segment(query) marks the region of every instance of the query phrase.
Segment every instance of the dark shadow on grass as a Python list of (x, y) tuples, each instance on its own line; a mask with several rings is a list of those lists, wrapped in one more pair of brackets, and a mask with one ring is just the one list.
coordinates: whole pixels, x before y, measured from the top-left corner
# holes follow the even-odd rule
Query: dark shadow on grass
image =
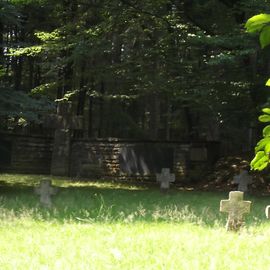
[[(39, 198), (34, 192), (34, 186), (25, 185), (22, 183), (12, 185), (0, 182), (0, 211), (12, 212), (19, 217), (25, 212), (31, 213), (31, 218), (37, 220), (52, 221), (62, 223), (66, 222), (79, 223), (112, 223), (119, 222), (123, 223), (146, 222), (159, 222), (180, 223), (187, 222), (211, 227), (218, 224), (225, 227), (226, 219), (226, 214), (219, 213), (219, 203), (221, 199), (225, 199), (229, 196), (227, 192), (180, 191), (176, 189), (170, 190), (168, 194), (161, 194), (158, 187), (154, 185), (135, 185), (139, 189), (129, 189), (125, 186), (108, 187), (94, 186), (83, 186), (77, 187), (73, 186), (59, 187), (59, 191), (57, 195), (52, 197), (53, 207), (49, 209), (42, 207), (39, 203)], [(247, 225), (258, 224), (266, 221), (264, 214), (264, 208), (267, 204), (269, 198), (247, 195), (245, 199), (253, 201), (252, 212), (247, 216), (246, 221)]]

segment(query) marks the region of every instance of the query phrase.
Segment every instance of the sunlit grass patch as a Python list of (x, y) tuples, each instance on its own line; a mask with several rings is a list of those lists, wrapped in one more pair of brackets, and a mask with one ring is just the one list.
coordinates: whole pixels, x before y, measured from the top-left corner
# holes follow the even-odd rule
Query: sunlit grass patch
[(14, 185), (31, 186), (36, 185), (43, 179), (51, 179), (53, 184), (60, 187), (92, 187), (112, 189), (118, 189), (139, 190), (143, 190), (148, 188), (142, 184), (140, 185), (136, 185), (126, 181), (103, 180), (104, 179), (88, 181), (71, 177), (64, 177), (45, 175), (38, 175), (30, 174), (32, 175), (20, 174), (0, 174), (0, 183), (10, 186)]
[(1, 269), (121, 269), (228, 269), (228, 265), (231, 269), (269, 269), (268, 242), (270, 231), (269, 227), (262, 233), (250, 233), (245, 231), (238, 234), (228, 233), (223, 228), (208, 228), (186, 223), (181, 224), (169, 223), (148, 223), (122, 224), (118, 223), (112, 224), (76, 224), (32, 223), (25, 223), (5, 228), (0, 227), (1, 242), (5, 244), (0, 246), (0, 254)]
[[(53, 179), (53, 184), (59, 187), (59, 193), (52, 198), (53, 206), (50, 210), (40, 206), (38, 196), (34, 194), (33, 188), (42, 176), (0, 175), (1, 182), (0, 189), (0, 269), (178, 269), (228, 269), (228, 265), (232, 269), (269, 269), (270, 261), (268, 251), (270, 232), (270, 226), (264, 215), (264, 208), (269, 202), (267, 197), (258, 197), (246, 195), (244, 199), (253, 201), (251, 213), (246, 216), (246, 227), (238, 233), (229, 233), (225, 231), (226, 215), (219, 212), (219, 201), (228, 197), (228, 193), (218, 192), (205, 192), (173, 190), (166, 195), (160, 193), (158, 186), (148, 186), (137, 184), (117, 183), (113, 181), (73, 182), (68, 179)], [(16, 177), (20, 178), (18, 182)]]

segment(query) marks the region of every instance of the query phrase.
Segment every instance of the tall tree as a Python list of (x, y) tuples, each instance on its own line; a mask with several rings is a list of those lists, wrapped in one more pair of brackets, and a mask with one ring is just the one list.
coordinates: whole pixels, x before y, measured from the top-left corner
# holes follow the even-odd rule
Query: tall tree
[(188, 140), (213, 139), (225, 139), (231, 142), (232, 147), (239, 144), (243, 146), (247, 143), (246, 134), (255, 121), (258, 107), (268, 99), (268, 93), (261, 95), (257, 89), (261, 86), (261, 78), (265, 76), (264, 67), (268, 64), (266, 52), (262, 53), (258, 50), (255, 38), (245, 35), (242, 25), (250, 14), (263, 8), (269, 8), (266, 3), (259, 1), (202, 0), (198, 1), (153, 0), (89, 1), (44, 0), (34, 1), (13, 0), (8, 3), (11, 18), (15, 18), (15, 24), (11, 19), (1, 22), (0, 32), (5, 44), (0, 54), (4, 61), (3, 82), (28, 96), (60, 101), (69, 98), (74, 104), (76, 113), (85, 116), (87, 129), (83, 136), (111, 136), (156, 139), (183, 139)]

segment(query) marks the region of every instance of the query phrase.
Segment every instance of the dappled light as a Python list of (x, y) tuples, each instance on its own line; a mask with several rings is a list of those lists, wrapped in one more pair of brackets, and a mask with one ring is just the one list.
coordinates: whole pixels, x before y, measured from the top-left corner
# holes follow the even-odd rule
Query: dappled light
[(206, 270), (269, 270), (270, 206), (270, 96), (269, 85), (270, 1), (248, 0), (206, 0), (200, 1), (142, 0), (8, 0), (0, 2), (0, 269), (7, 270)]
[[(246, 216), (245, 225), (239, 233), (229, 233), (225, 231), (226, 215), (219, 212), (219, 202), (228, 195), (224, 192), (215, 192), (197, 191), (192, 188), (171, 188), (168, 193), (161, 193), (157, 184), (133, 183), (121, 183), (109, 180), (86, 182), (78, 182), (52, 176), (52, 187), (57, 187), (58, 191), (51, 199), (52, 205), (49, 209), (40, 204), (38, 195), (33, 192), (38, 180), (44, 179), (44, 176), (30, 175), (0, 175), (0, 225), (1, 243), (0, 250), (3, 269), (10, 265), (15, 269), (25, 269), (29, 266), (38, 270), (44, 263), (51, 269), (66, 269), (67, 263), (70, 269), (78, 269), (78, 265), (86, 270), (88, 264), (97, 269), (103, 269), (104, 261), (113, 269), (132, 269), (134, 264), (140, 265), (139, 269), (146, 269), (149, 265), (149, 261), (157, 269), (165, 263), (169, 265), (174, 261), (170, 269), (180, 269), (184, 265), (189, 269), (197, 266), (193, 259), (186, 260), (193, 257), (196, 249), (196, 257), (204, 268), (214, 264), (225, 270), (229, 262), (228, 256), (248, 256), (254, 259), (254, 252), (249, 251), (251, 246), (256, 250), (267, 249), (270, 232), (269, 224), (264, 215), (264, 208), (268, 201), (268, 197), (258, 197), (249, 195), (245, 198), (252, 201), (251, 214)], [(243, 260), (235, 259), (234, 265), (242, 264)], [(255, 265), (260, 265), (258, 260), (248, 259)], [(19, 256), (14, 254), (24, 254)]]
[[(206, 226), (224, 226), (226, 216), (219, 213), (219, 201), (226, 196), (224, 192), (217, 193), (196, 191), (191, 188), (172, 188), (168, 194), (162, 194), (159, 189), (157, 184), (146, 185), (145, 183), (139, 183), (133, 184), (116, 182), (107, 180), (86, 182), (78, 182), (56, 178), (52, 178), (53, 187), (57, 187), (58, 191), (56, 195), (52, 197), (52, 209), (46, 209), (40, 205), (38, 197), (34, 192), (38, 179), (44, 179), (44, 176), (31, 175), (10, 175), (6, 174), (1, 176), (2, 181), (0, 187), (0, 215), (9, 216), (19, 220), (25, 217), (35, 220), (76, 223), (125, 223), (147, 222), (184, 223), (188, 223)], [(252, 217), (247, 217), (247, 225), (250, 226), (265, 222), (263, 211), (258, 211), (258, 208), (263, 208), (267, 202), (267, 198), (259, 199), (251, 196), (252, 200), (256, 200), (260, 203), (254, 207)], [(4, 221), (10, 220), (5, 218)]]

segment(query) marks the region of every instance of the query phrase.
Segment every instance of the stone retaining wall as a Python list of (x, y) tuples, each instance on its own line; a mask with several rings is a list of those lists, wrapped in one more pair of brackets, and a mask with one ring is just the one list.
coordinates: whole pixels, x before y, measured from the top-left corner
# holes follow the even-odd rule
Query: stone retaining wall
[[(170, 167), (173, 172), (175, 173), (178, 180), (182, 179), (186, 174), (186, 164), (188, 157), (189, 145), (166, 142), (147, 142), (135, 141), (113, 140), (110, 141), (106, 140), (92, 141), (88, 140), (73, 141), (71, 149), (71, 159), (70, 174), (73, 176), (91, 178), (112, 177), (120, 179), (155, 179), (155, 174), (160, 172), (162, 167)], [(170, 152), (166, 158), (166, 150)]]
[(52, 151), (52, 145), (53, 139), (46, 137), (17, 135), (9, 134), (1, 134), (0, 137), (0, 171), (9, 172), (27, 173), (38, 174), (47, 174), (50, 172), (50, 168)]
[[(107, 139), (81, 140), (75, 139), (71, 141), (69, 165), (69, 175), (78, 178), (83, 178), (96, 179), (109, 177), (114, 179), (155, 180), (155, 174), (160, 173), (162, 168), (170, 168), (175, 173), (177, 181), (187, 180), (189, 178), (197, 178), (197, 174), (200, 176), (202, 170), (211, 163), (213, 163), (213, 153), (217, 153), (217, 144), (213, 144), (209, 145), (204, 143), (193, 145), (188, 143), (178, 142), (137, 141), (116, 139)], [(5, 134), (0, 134), (0, 171), (5, 172), (30, 173), (39, 174), (50, 174), (53, 139), (49, 137), (19, 135)]]

